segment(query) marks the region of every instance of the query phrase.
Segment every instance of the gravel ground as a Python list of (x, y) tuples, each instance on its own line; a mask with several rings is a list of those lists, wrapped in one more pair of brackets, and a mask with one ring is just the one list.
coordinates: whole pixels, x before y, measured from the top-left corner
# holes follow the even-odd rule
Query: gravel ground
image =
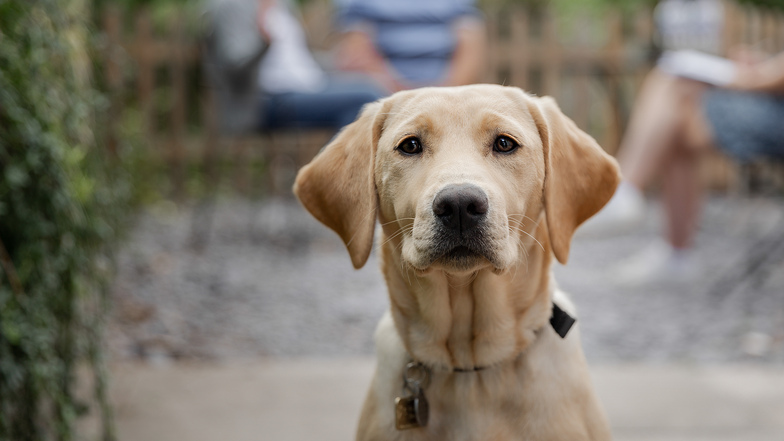
[[(339, 238), (314, 220), (292, 200), (255, 200), (219, 199), (210, 225), (195, 207), (161, 203), (142, 212), (118, 257), (119, 273), (113, 288), (115, 306), (108, 333), (111, 351), (117, 359), (138, 358), (164, 362), (173, 358), (235, 359), (262, 356), (339, 356), (372, 354), (372, 334), (376, 323), (387, 307), (386, 291), (374, 254), (364, 269), (355, 272)], [(720, 198), (709, 201), (695, 251), (703, 269), (698, 283), (665, 281), (632, 288), (617, 282), (614, 269), (658, 237), (660, 215), (655, 204), (650, 204), (647, 224), (638, 231), (609, 238), (576, 237), (568, 267), (556, 266), (557, 280), (578, 304), (586, 354), (591, 361), (699, 362), (752, 361), (784, 364), (784, 244), (771, 248), (784, 234), (784, 205), (781, 200)], [(740, 271), (760, 257), (772, 263), (748, 278)]]

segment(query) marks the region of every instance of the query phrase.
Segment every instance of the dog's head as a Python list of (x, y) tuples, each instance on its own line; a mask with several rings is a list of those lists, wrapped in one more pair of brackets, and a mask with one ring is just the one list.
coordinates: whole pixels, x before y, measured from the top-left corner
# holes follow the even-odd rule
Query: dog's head
[(335, 231), (344, 240), (355, 268), (363, 267), (371, 251), (376, 217), (380, 219), (388, 237), (400, 247), (402, 261), (420, 271), (436, 269), (459, 273), (490, 266), (498, 272), (514, 267), (522, 257), (521, 244), (532, 239), (544, 212), (552, 252), (561, 263), (567, 262), (571, 238), (576, 228), (600, 209), (611, 197), (620, 179), (616, 163), (592, 139), (563, 114), (552, 99), (529, 96), (517, 88), (488, 85), (478, 85), (453, 88), (428, 88), (398, 93), (386, 99), (367, 105), (355, 122), (348, 126), (309, 164), (298, 173), (294, 191), (305, 207), (320, 221)]

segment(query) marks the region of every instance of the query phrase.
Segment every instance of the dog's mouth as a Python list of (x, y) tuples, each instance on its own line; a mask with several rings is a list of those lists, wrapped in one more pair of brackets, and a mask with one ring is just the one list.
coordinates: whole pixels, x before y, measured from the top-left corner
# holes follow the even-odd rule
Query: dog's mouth
[(457, 246), (443, 254), (442, 259), (451, 260), (456, 260), (467, 259), (471, 258), (482, 257), (481, 254), (474, 251), (470, 248), (466, 246)]
[(484, 263), (492, 262), (491, 256), (487, 253), (467, 245), (457, 245), (449, 249), (434, 259), (434, 263), (440, 264), (441, 266), (459, 271), (465, 271), (472, 270)]

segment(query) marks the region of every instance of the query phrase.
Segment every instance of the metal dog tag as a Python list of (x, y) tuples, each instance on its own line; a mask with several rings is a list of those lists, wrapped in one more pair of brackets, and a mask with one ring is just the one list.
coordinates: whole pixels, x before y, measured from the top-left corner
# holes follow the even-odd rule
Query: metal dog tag
[(429, 406), (424, 394), (420, 391), (418, 395), (407, 397), (398, 397), (395, 401), (395, 406), (396, 418), (395, 422), (397, 430), (403, 430), (421, 427), (426, 427), (429, 416)]
[(407, 397), (397, 397), (395, 401), (395, 425), (398, 430), (403, 430), (422, 427), (426, 427), (429, 416), (429, 406), (424, 394), (423, 389), (428, 386), (430, 379), (430, 372), (428, 368), (421, 363), (415, 362), (409, 362), (403, 371), (404, 389), (412, 394)]

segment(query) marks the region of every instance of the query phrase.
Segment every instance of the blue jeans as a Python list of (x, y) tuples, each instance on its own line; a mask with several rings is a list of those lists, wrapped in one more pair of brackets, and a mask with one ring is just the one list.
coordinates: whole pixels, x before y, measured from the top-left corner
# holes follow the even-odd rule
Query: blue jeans
[(703, 102), (703, 107), (719, 147), (733, 157), (742, 162), (746, 162), (761, 157), (768, 157), (784, 159), (784, 96), (719, 89), (713, 89), (706, 92)]
[(293, 92), (270, 94), (265, 94), (261, 99), (261, 116), (260, 129), (291, 128), (331, 128), (338, 129), (354, 121), (362, 107), (367, 103), (375, 101), (386, 95), (381, 88), (369, 81), (355, 78), (330, 77), (327, 86), (320, 92)]

